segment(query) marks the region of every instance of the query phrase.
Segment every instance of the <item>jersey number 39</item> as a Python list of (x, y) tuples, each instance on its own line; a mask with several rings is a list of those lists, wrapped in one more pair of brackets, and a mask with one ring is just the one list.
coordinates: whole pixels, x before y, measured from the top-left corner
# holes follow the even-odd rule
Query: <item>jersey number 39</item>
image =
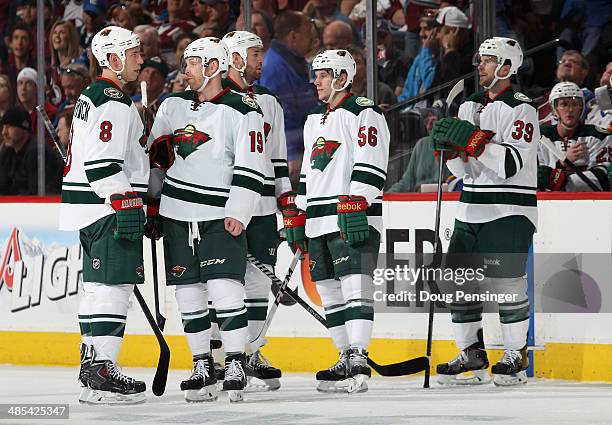
[(511, 136), (516, 140), (523, 138), (526, 142), (530, 143), (532, 141), (534, 129), (534, 124), (530, 123), (525, 124), (525, 121), (518, 120), (514, 122), (515, 129), (512, 133)]

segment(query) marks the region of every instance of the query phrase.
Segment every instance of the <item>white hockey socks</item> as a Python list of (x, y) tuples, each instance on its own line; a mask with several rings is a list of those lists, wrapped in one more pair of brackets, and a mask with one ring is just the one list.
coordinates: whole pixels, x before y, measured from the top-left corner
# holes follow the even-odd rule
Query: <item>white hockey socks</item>
[(90, 319), (91, 320), (92, 309), (95, 304), (95, 286), (90, 283), (82, 283), (82, 293), (80, 294), (79, 309), (78, 313), (79, 325), (83, 344), (92, 345), (93, 342)]
[(505, 349), (510, 350), (520, 350), (526, 345), (530, 314), (529, 311), (529, 302), (527, 294), (527, 280), (525, 276), (515, 278), (497, 278), (491, 279), (494, 291), (499, 294), (511, 295), (515, 301), (499, 304), (499, 315), (501, 326), (503, 340)]
[(206, 284), (202, 283), (196, 283), (184, 285), (176, 285), (175, 291), (175, 295), (181, 316), (183, 327), (193, 357), (200, 356), (210, 352), (211, 324), (208, 309), (208, 293)]
[(373, 325), (374, 314), (373, 301), (373, 282), (370, 276), (359, 274), (351, 274), (340, 278), (342, 293), (346, 304), (345, 317), (345, 324), (349, 345), (352, 348), (366, 349), (370, 343)]
[[(245, 292), (246, 294), (245, 303), (247, 310), (248, 319), (249, 341), (253, 341), (256, 336), (260, 333), (266, 320), (271, 282), (269, 278), (259, 269), (249, 262), (247, 262), (245, 278)], [(253, 342), (253, 346), (258, 346), (263, 345), (263, 341), (258, 340)], [(273, 273), (273, 267), (267, 264), (264, 266)]]
[(207, 282), (209, 294), (216, 311), (216, 317), (220, 332), (225, 352), (228, 353), (243, 353), (248, 339), (247, 312), (244, 301), (245, 297), (245, 291), (243, 285), (239, 281), (231, 279), (212, 279)]
[(334, 343), (338, 350), (342, 352), (349, 348), (349, 341), (347, 331), (345, 325), (345, 314), (346, 306), (339, 280), (328, 279), (316, 282), (317, 290), (321, 298), (325, 313), (327, 325)]

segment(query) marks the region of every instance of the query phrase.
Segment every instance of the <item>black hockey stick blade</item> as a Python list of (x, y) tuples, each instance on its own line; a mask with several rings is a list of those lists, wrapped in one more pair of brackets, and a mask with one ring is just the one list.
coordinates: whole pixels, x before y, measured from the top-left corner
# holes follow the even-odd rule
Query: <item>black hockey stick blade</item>
[(429, 358), (424, 356), (393, 364), (385, 365), (379, 365), (370, 358), (368, 358), (368, 365), (381, 376), (388, 377), (403, 376), (418, 373), (427, 370), (429, 367)]
[(141, 307), (143, 312), (153, 331), (160, 347), (160, 354), (156, 371), (153, 382), (152, 389), (153, 393), (157, 396), (160, 396), (164, 394), (167, 380), (170, 358), (170, 350), (163, 336), (140, 291), (137, 286), (134, 287), (134, 293)]

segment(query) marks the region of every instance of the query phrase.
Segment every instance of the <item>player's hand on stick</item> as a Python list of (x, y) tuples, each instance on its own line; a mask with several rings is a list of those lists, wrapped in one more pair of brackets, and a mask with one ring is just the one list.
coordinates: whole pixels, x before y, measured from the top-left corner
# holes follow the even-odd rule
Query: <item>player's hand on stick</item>
[(283, 216), (283, 223), (284, 231), (287, 242), (293, 253), (299, 248), (303, 253), (308, 252), (308, 247), (307, 238), (305, 234), (306, 213), (298, 209), (295, 203), (295, 198), (298, 194), (294, 191), (289, 191), (280, 195), (278, 199), (278, 206)]
[(160, 239), (163, 235), (163, 223), (159, 212), (160, 198), (149, 198), (147, 202), (147, 218), (144, 229), (144, 233), (148, 238), (152, 240), (156, 240)]
[(431, 136), (433, 141), (433, 146), (434, 150), (447, 150), (457, 152), (463, 157), (465, 155), (477, 158), (482, 154), (493, 133), (479, 129), (468, 121), (452, 118), (443, 118), (435, 122), (433, 127)]
[(368, 203), (364, 196), (356, 196), (340, 195), (338, 205), (337, 203), (338, 226), (340, 230), (341, 238), (351, 245), (363, 242), (369, 237), (369, 227), (367, 217), (367, 213)]
[(114, 239), (126, 239), (134, 241), (142, 237), (144, 232), (145, 215), (143, 209), (143, 199), (135, 192), (127, 192), (124, 194), (111, 194), (110, 199), (112, 208), (116, 211), (116, 226), (114, 230)]
[(567, 176), (565, 172), (562, 168), (553, 168), (546, 166), (539, 165), (537, 171), (538, 172), (537, 179), (538, 189), (543, 190), (547, 190), (558, 191), (562, 190), (565, 186)]
[(228, 233), (235, 237), (240, 235), (244, 229), (244, 227), (242, 223), (238, 220), (231, 217), (226, 217), (224, 221), (225, 229)]

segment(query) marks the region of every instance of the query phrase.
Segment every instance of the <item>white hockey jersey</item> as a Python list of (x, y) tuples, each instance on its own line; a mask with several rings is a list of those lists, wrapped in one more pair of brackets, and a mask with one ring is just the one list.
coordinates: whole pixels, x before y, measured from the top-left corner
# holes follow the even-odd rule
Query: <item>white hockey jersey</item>
[[(606, 130), (590, 125), (582, 124), (571, 138), (564, 138), (559, 135), (556, 126), (545, 126), (541, 127), (541, 135), (548, 137), (564, 154), (571, 147), (579, 142), (585, 142), (588, 150), (588, 157), (578, 159), (572, 162), (583, 170), (599, 165), (603, 165), (612, 162), (612, 136)], [(539, 164), (555, 168), (557, 159), (545, 146), (539, 145), (538, 160)]]
[(382, 234), (382, 192), (386, 179), (390, 138), (388, 126), (381, 110), (368, 98), (349, 95), (333, 110), (327, 112), (327, 105), (322, 105), (314, 109), (307, 117), (304, 127), (304, 154), (296, 203), (298, 207), (307, 212), (306, 235), (311, 238), (339, 231), (336, 210), (339, 195), (358, 195), (366, 197), (369, 207), (367, 211), (369, 224)]
[(62, 187), (59, 226), (61, 230), (76, 230), (81, 229), (108, 215), (115, 213), (110, 204), (109, 198), (111, 194), (137, 191), (145, 200), (149, 175), (149, 160), (144, 148), (146, 140), (143, 136), (143, 125), (139, 114), (130, 97), (109, 80), (100, 78), (85, 89), (81, 94), (75, 105)]
[[(291, 185), (288, 175), (287, 150), (284, 127), (284, 115), (281, 104), (277, 97), (265, 88), (258, 85), (252, 85), (246, 93), (254, 98), (262, 110), (264, 119), (265, 152), (266, 160), (264, 174), (265, 178), (262, 196), (253, 215), (258, 216), (273, 214), (278, 210), (277, 199), (280, 195), (291, 190)], [(223, 81), (223, 86), (241, 94), (246, 92), (229, 77)]]
[[(205, 221), (232, 217), (247, 226), (263, 191), (265, 163), (263, 119), (261, 109), (254, 100), (225, 88), (215, 98), (205, 102), (198, 102), (196, 92), (191, 90), (171, 95), (163, 101), (157, 113), (149, 139), (149, 145), (168, 139), (174, 155), (174, 162), (166, 173), (161, 192), (160, 215), (186, 222)], [(160, 174), (151, 172), (151, 187), (158, 187), (160, 182), (153, 182)]]
[(456, 214), (458, 220), (469, 223), (482, 223), (513, 215), (524, 215), (537, 227), (537, 149), (540, 135), (537, 112), (530, 98), (509, 88), (491, 100), (485, 92), (479, 92), (469, 97), (459, 108), (458, 118), (466, 120), (481, 128), (495, 133), (480, 158), (469, 157), (467, 162), (457, 158), (447, 161), (447, 167), (454, 175), (465, 180)]

